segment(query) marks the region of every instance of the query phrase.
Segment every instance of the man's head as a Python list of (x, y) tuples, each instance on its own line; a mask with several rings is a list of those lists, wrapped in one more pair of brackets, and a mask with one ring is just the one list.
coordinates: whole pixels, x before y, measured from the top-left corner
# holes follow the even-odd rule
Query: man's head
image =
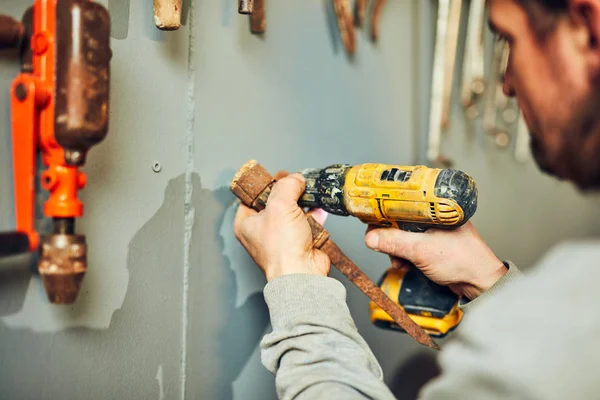
[(507, 95), (516, 96), (531, 134), (531, 146), (535, 159), (542, 170), (573, 182), (583, 189), (600, 188), (600, 0), (488, 0), (490, 25), (497, 34), (505, 37), (510, 47), (510, 55), (506, 73), (504, 90)]

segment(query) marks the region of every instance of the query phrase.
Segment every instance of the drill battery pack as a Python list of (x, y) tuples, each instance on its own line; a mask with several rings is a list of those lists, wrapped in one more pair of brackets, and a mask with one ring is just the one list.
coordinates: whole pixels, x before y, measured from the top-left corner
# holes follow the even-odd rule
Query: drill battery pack
[[(420, 270), (413, 266), (407, 268), (390, 267), (377, 284), (386, 295), (406, 311), (411, 319), (425, 330), (431, 337), (443, 338), (459, 324), (463, 317), (463, 313), (458, 306), (458, 296), (448, 288), (431, 282)], [(389, 316), (389, 315), (373, 302), (369, 305), (371, 321), (374, 325), (384, 329), (403, 331)]]

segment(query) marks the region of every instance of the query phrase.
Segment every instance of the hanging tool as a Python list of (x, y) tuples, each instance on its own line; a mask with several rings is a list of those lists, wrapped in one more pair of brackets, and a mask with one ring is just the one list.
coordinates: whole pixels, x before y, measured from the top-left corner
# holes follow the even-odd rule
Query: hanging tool
[(266, 25), (265, 0), (238, 0), (238, 13), (240, 14), (249, 15), (250, 32), (254, 34), (263, 34), (266, 29)]
[(380, 22), (381, 16), (386, 0), (374, 0), (372, 8), (370, 25), (371, 27), (371, 39), (374, 43), (379, 39), (380, 26)]
[(515, 144), (514, 156), (517, 162), (521, 163), (525, 163), (529, 159), (530, 153), (530, 140), (529, 131), (525, 121), (521, 112), (518, 124), (517, 133)]
[(253, 0), (253, 12), (249, 15), (250, 21), (250, 29), (251, 33), (256, 34), (263, 34), (266, 29), (266, 25), (265, 0)]
[(454, 74), (456, 62), (456, 54), (460, 25), (462, 5), (462, 0), (450, 0), (450, 6), (447, 25), (446, 47), (444, 59), (444, 80), (442, 118), (441, 123), (442, 131), (447, 131), (450, 124), (450, 117), (452, 101), (452, 91), (454, 78)]
[[(8, 40), (22, 49), (21, 72), (13, 82), (10, 93), (11, 97), (13, 156), (17, 232), (0, 233), (0, 252), (4, 255), (40, 250), (39, 272), (51, 303), (74, 303), (87, 268), (87, 247), (84, 235), (75, 234), (75, 218), (83, 215), (83, 205), (76, 195), (86, 185), (86, 175), (78, 169), (84, 165), (89, 148), (105, 139), (108, 127), (109, 65), (111, 56), (109, 32), (110, 22), (108, 11), (98, 3), (86, 0), (36, 0), (33, 6), (25, 12), (22, 24), (13, 31), (23, 32), (22, 40)], [(49, 192), (49, 197), (44, 206), (44, 214), (53, 220), (53, 232), (40, 238), (34, 227), (36, 160), (36, 151), (41, 152), (43, 164), (48, 168), (41, 174), (41, 187)]]
[[(423, 166), (400, 166), (380, 164), (364, 164), (355, 166), (335, 165), (322, 169), (309, 169), (301, 171), (306, 181), (306, 189), (299, 201), (300, 206), (310, 208), (320, 208), (334, 215), (357, 217), (366, 224), (418, 232), (423, 232), (429, 228), (454, 229), (464, 225), (474, 214), (477, 207), (477, 189), (474, 180), (468, 175), (460, 171), (428, 168)], [(448, 288), (434, 283), (428, 279), (413, 265), (404, 261), (406, 268), (389, 270), (380, 283), (380, 287), (394, 302), (405, 310), (415, 322), (433, 336), (442, 337), (459, 324), (463, 313), (458, 309), (458, 296)], [(374, 302), (370, 305), (372, 322), (379, 326), (404, 330), (383, 310)]]
[(491, 65), (491, 76), (487, 91), (483, 119), (483, 128), (493, 139), (497, 147), (502, 148), (507, 148), (510, 144), (511, 140), (510, 133), (511, 126), (516, 120), (518, 116), (518, 109), (516, 101), (505, 96), (503, 90), (504, 79), (510, 52), (509, 46), (503, 38), (495, 37)]
[[(370, 31), (371, 41), (376, 42), (379, 37), (380, 25), (380, 21), (383, 8), (387, 0), (373, 0), (371, 4)], [(367, 0), (356, 0), (355, 5), (355, 22), (357, 27), (362, 27), (367, 13)]]
[(182, 0), (154, 0), (154, 23), (158, 29), (166, 31), (179, 30), (181, 23), (181, 16)]
[(465, 49), (463, 65), (461, 100), (463, 106), (469, 119), (474, 119), (479, 116), (480, 112), (478, 103), (485, 91), (484, 64), (485, 66), (484, 44), (485, 4), (485, 0), (471, 0), (465, 45)]
[(356, 48), (356, 34), (353, 22), (352, 8), (349, 0), (333, 0), (333, 6), (336, 17), (340, 37), (348, 55), (354, 55)]
[(355, 20), (356, 26), (361, 27), (363, 26), (364, 20), (366, 16), (367, 4), (367, 0), (356, 0), (355, 5)]
[(437, 166), (448, 166), (451, 164), (450, 160), (441, 154), (442, 126), (442, 122), (444, 95), (445, 69), (447, 49), (448, 18), (450, 9), (450, 0), (439, 0), (433, 64), (429, 120), (429, 129), (427, 153), (427, 158), (430, 164)]
[[(329, 237), (329, 233), (309, 215), (308, 220), (312, 231), (313, 239), (312, 247), (320, 249), (330, 257), (331, 263), (349, 279), (374, 302), (389, 314), (394, 321), (421, 344), (436, 349), (440, 348), (428, 334), (409, 317), (404, 310), (387, 297), (376, 284), (349, 259)], [(231, 190), (245, 205), (259, 211), (265, 208), (272, 186), (276, 180), (259, 164), (253, 160), (240, 167), (231, 184)], [(337, 195), (337, 191), (327, 193), (325, 185), (322, 192), (318, 190), (317, 182), (313, 185), (310, 177), (314, 170), (306, 170), (308, 188), (313, 188), (313, 198), (305, 194), (303, 198), (307, 205), (313, 204), (318, 200), (317, 195), (323, 193), (322, 203), (327, 205), (329, 209), (343, 211), (344, 204), (335, 203), (343, 199)], [(336, 177), (341, 177), (344, 171), (349, 171), (346, 167), (332, 167), (328, 170)], [(341, 189), (344, 183), (338, 180), (337, 184), (328, 187)]]

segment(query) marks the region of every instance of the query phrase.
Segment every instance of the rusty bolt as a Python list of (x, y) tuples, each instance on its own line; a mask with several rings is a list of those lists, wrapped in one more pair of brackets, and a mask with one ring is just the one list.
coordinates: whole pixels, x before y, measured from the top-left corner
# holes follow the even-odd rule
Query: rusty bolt
[(42, 31), (35, 34), (32, 39), (32, 48), (34, 53), (38, 55), (44, 54), (48, 50), (49, 46), (49, 42), (48, 33), (44, 31)]
[(18, 83), (15, 89), (15, 95), (19, 101), (24, 101), (27, 97), (28, 94), (26, 86), (22, 83)]

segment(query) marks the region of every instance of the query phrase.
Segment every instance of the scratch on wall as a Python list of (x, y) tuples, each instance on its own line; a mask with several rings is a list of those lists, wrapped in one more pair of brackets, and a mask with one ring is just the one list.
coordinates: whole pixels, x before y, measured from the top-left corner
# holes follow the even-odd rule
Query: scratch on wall
[(195, 0), (190, 0), (188, 17), (189, 25), (188, 61), (187, 72), (187, 85), (188, 89), (187, 110), (187, 126), (185, 139), (187, 160), (185, 178), (184, 229), (184, 247), (182, 309), (182, 325), (180, 379), (180, 385), (181, 399), (185, 399), (186, 379), (187, 355), (188, 311), (189, 282), (190, 260), (190, 250), (192, 231), (195, 212), (192, 202), (193, 187), (192, 180), (193, 166), (193, 135), (194, 127), (195, 93), (194, 84), (195, 74), (194, 59), (195, 37), (195, 27), (194, 23), (195, 13)]
[(159, 385), (159, 400), (164, 400), (165, 396), (164, 389), (164, 383), (163, 369), (162, 364), (159, 364), (156, 377), (157, 380)]

